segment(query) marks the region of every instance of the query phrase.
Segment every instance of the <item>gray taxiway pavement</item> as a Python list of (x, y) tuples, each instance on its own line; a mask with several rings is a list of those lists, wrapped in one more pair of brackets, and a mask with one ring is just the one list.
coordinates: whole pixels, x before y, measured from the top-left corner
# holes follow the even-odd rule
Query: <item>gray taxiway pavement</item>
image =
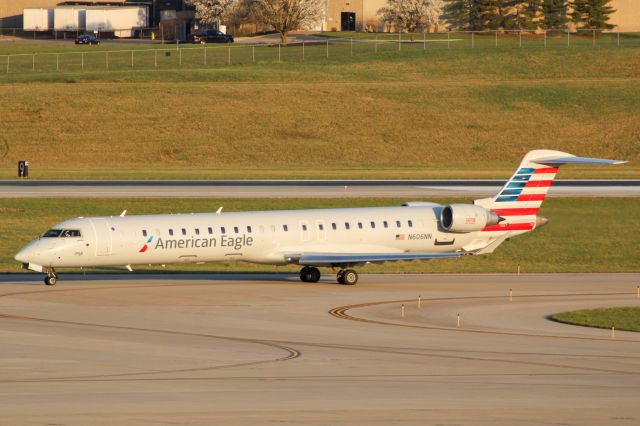
[(63, 275), (57, 287), (46, 288), (37, 275), (0, 275), (0, 411), (2, 424), (368, 424), (439, 424), (478, 425), (551, 424), (636, 425), (640, 423), (640, 334), (620, 331), (611, 339), (609, 330), (576, 327), (548, 321), (547, 315), (559, 311), (600, 306), (640, 306), (636, 293), (640, 274), (441, 275), (362, 275), (357, 286), (338, 286), (328, 274), (317, 284), (301, 284), (293, 275)]
[[(111, 181), (87, 180), (0, 180), (0, 198), (75, 197), (210, 197), (233, 198), (254, 198), (383, 197), (419, 198), (424, 197), (486, 197), (495, 195), (505, 182), (490, 180), (371, 180), (366, 181), (356, 180), (250, 180), (228, 181), (141, 181), (127, 180)], [(640, 180), (560, 180), (555, 182), (549, 193), (550, 197), (573, 196), (626, 197), (640, 197)]]

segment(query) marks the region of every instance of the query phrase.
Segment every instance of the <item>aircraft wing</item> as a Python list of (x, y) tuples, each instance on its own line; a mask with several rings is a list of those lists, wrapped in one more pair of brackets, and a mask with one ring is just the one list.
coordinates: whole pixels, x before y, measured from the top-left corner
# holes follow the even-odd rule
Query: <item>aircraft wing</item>
[(408, 253), (403, 253), (332, 253), (322, 253), (302, 254), (295, 256), (288, 256), (289, 259), (299, 264), (313, 266), (333, 265), (356, 264), (371, 262), (378, 262), (426, 259), (438, 259), (459, 257), (463, 253)]

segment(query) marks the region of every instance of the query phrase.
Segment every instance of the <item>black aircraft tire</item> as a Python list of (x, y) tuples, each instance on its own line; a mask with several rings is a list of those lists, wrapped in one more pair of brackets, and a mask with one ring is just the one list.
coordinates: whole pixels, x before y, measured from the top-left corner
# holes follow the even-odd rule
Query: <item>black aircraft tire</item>
[(343, 271), (342, 276), (342, 284), (347, 285), (354, 285), (357, 283), (358, 279), (358, 275), (355, 270), (348, 269), (348, 270)]
[(303, 282), (308, 282), (313, 283), (318, 282), (321, 276), (321, 274), (318, 268), (312, 267), (304, 267), (300, 272), (300, 277)]
[(302, 268), (299, 273), (300, 279), (303, 282), (309, 282), (307, 281), (308, 271), (308, 266), (307, 268), (306, 266)]
[(312, 267), (308, 268), (308, 272), (307, 276), (308, 282), (314, 282), (314, 283), (319, 281), (321, 277), (321, 274), (318, 268)]

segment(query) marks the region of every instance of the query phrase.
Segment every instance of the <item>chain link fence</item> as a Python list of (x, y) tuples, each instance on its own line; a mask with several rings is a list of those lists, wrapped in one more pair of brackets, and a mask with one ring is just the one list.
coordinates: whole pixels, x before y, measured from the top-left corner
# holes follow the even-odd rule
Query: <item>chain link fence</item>
[(544, 32), (510, 31), (490, 31), (430, 33), (417, 34), (355, 33), (351, 38), (321, 37), (317, 40), (284, 44), (227, 44), (221, 45), (143, 44), (127, 50), (103, 49), (99, 46), (78, 46), (78, 51), (53, 53), (45, 52), (10, 54), (0, 54), (0, 73), (104, 71), (111, 70), (195, 68), (235, 65), (246, 65), (271, 62), (294, 62), (317, 61), (353, 57), (375, 57), (380, 55), (425, 53), (433, 50), (474, 49), (529, 49), (620, 47), (640, 47), (640, 33), (601, 32), (589, 30), (576, 32), (550, 31)]

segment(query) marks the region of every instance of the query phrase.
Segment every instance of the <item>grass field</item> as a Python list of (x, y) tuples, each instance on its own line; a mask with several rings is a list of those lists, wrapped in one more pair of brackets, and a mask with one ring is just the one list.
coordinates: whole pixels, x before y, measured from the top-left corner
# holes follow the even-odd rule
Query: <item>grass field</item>
[(335, 39), (348, 39), (373, 41), (404, 42), (426, 42), (429, 47), (443, 46), (449, 49), (489, 48), (493, 49), (500, 48), (573, 48), (610, 47), (640, 47), (640, 33), (609, 32), (593, 34), (591, 30), (582, 30), (568, 34), (561, 31), (549, 31), (546, 37), (543, 33), (511, 31), (505, 32), (485, 31), (465, 32), (416, 33), (412, 34), (351, 32), (332, 31), (317, 34), (321, 37)]
[[(383, 265), (372, 265), (362, 268), (363, 272), (514, 272), (519, 264), (524, 272), (640, 272), (640, 259), (637, 255), (637, 234), (631, 230), (640, 229), (640, 199), (571, 199), (563, 198), (546, 200), (541, 213), (552, 220), (548, 225), (534, 232), (506, 242), (492, 255), (448, 260), (388, 263)], [(108, 199), (12, 199), (0, 201), (0, 221), (4, 229), (0, 236), (0, 272), (20, 272), (20, 266), (12, 257), (24, 245), (59, 221), (78, 216), (116, 215), (128, 208), (129, 214), (211, 212), (223, 205), (226, 211), (398, 205), (407, 200), (381, 199), (280, 199), (230, 200), (208, 199)], [(201, 265), (186, 265), (146, 268), (140, 270), (201, 271), (296, 271), (295, 267), (274, 267), (241, 263), (217, 263)]]
[(640, 307), (623, 307), (619, 308), (606, 308), (583, 310), (553, 314), (551, 318), (556, 321), (573, 325), (601, 328), (610, 328), (614, 325), (617, 330), (622, 330), (640, 332)]
[[(353, 57), (348, 43), (341, 43), (335, 56), (324, 59), (321, 45), (306, 50), (308, 61), (300, 62), (301, 47), (282, 48), (283, 62), (278, 64), (274, 47), (255, 65), (244, 62), (225, 66), (227, 48), (209, 50), (209, 59), (218, 65), (203, 66), (203, 48), (197, 47), (184, 53), (182, 69), (171, 63), (160, 69), (130, 70), (130, 55), (122, 53), (120, 69), (114, 52), (111, 71), (20, 72), (0, 75), (0, 178), (14, 177), (18, 159), (30, 160), (33, 178), (474, 178), (506, 178), (527, 150), (538, 148), (557, 149), (585, 156), (601, 156), (632, 160), (631, 164), (620, 167), (564, 168), (560, 178), (636, 178), (640, 173), (640, 74), (640, 50), (630, 47), (495, 49), (426, 49), (419, 43), (374, 53), (372, 43), (356, 43)], [(31, 45), (11, 49), (34, 50)]]

